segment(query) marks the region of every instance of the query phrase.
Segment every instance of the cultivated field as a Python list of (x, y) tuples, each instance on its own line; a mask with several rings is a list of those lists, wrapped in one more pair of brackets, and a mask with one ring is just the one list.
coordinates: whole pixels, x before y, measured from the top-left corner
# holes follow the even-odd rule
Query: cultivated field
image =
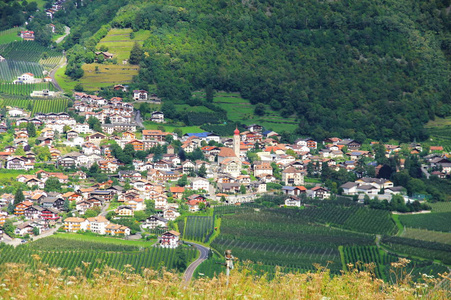
[(122, 29), (114, 28), (109, 31), (108, 35), (101, 39), (97, 46), (98, 49), (101, 45), (108, 47), (108, 52), (113, 53), (115, 59), (116, 57), (119, 64), (125, 59), (129, 59), (131, 50), (135, 42), (138, 42), (142, 47), (143, 41), (150, 36), (150, 32), (146, 30), (141, 30), (134, 33), (135, 37), (132, 39), (130, 39), (130, 34), (133, 30), (129, 28)]
[(402, 237), (414, 239), (425, 240), (423, 241), (437, 242), (447, 244), (451, 244), (451, 232), (442, 232), (429, 230), (410, 228), (406, 227), (403, 232)]
[[(86, 91), (97, 91), (102, 87), (106, 87), (121, 83), (128, 83), (132, 81), (133, 76), (137, 75), (139, 70), (138, 66), (129, 65), (85, 64), (82, 67), (85, 73), (83, 77), (78, 81), (74, 81), (64, 74), (66, 68), (65, 67), (58, 69), (55, 76), (62, 89), (67, 92), (74, 89), (74, 88), (80, 82)], [(98, 71), (94, 68), (98, 66)]]
[(451, 232), (451, 212), (444, 212), (440, 213), (417, 214), (411, 215), (400, 215), (399, 219), (404, 226), (412, 228), (417, 228), (431, 230), (447, 232)]
[[(123, 244), (89, 241), (76, 241), (69, 239), (54, 237), (50, 237), (39, 240), (28, 245), (21, 245), (15, 248), (11, 246), (0, 245), (0, 264), (9, 263), (23, 263), (29, 265), (32, 269), (37, 266), (37, 262), (47, 264), (51, 267), (56, 267), (63, 268), (66, 274), (71, 275), (77, 274), (77, 268), (81, 269), (87, 277), (91, 277), (93, 273), (103, 270), (107, 266), (121, 271), (126, 270), (135, 273), (142, 274), (144, 269), (157, 269), (163, 266), (169, 269), (174, 269), (176, 261), (176, 249), (167, 249), (154, 247), (144, 248), (131, 245)], [(193, 248), (184, 249), (188, 262), (194, 260), (197, 251)]]
[(47, 113), (53, 112), (57, 113), (58, 112), (63, 112), (67, 110), (69, 98), (56, 98), (46, 99), (26, 98), (19, 96), (13, 96), (4, 99), (0, 99), (0, 105), (14, 107), (22, 108), (32, 111), (31, 116), (38, 112)]

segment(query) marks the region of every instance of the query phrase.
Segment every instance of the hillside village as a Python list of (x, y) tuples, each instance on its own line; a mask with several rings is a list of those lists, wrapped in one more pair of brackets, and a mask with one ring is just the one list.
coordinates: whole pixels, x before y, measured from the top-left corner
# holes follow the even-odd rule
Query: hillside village
[[(340, 198), (375, 205), (374, 201), (390, 203), (394, 196), (410, 205), (408, 209), (415, 211), (428, 208), (424, 203), (426, 195), (408, 191), (409, 186), (396, 186), (386, 175), (406, 168), (406, 159), (410, 166), (421, 155), (421, 175), (447, 178), (451, 171), (451, 162), (441, 146), (424, 149), (420, 144), (392, 145), (375, 142), (364, 145), (352, 139), (332, 137), (319, 141), (309, 138), (300, 138), (291, 144), (281, 143), (279, 134), (256, 124), (236, 127), (233, 136), (220, 136), (211, 132), (178, 134), (161, 130), (144, 129), (133, 105), (119, 97), (108, 98), (75, 92), (73, 104), (67, 113), (36, 113), (33, 117), (24, 109), (9, 107), (5, 110), (0, 127), (3, 136), (0, 160), (3, 173), (15, 172), (16, 190), (0, 195), (0, 205), (4, 208), (0, 217), (5, 242), (11, 239), (8, 235), (24, 237), (37, 236), (52, 229), (69, 232), (90, 232), (101, 235), (127, 236), (142, 232), (160, 232), (160, 244), (165, 247), (175, 247), (179, 238), (173, 223), (181, 215), (201, 213), (216, 205), (238, 205), (248, 202), (260, 201), (269, 195), (282, 197), (278, 205), (300, 207), (309, 199), (327, 200)], [(151, 121), (162, 124), (166, 122), (162, 112), (156, 111), (151, 114)], [(401, 156), (393, 170), (387, 170), (388, 165), (377, 162)], [(146, 90), (133, 91), (135, 98), (148, 98)], [(342, 185), (337, 186), (334, 176), (341, 176)]]

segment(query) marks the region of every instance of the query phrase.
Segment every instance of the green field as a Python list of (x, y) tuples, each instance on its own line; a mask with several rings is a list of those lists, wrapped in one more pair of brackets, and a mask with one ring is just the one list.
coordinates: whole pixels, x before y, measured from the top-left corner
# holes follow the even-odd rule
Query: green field
[(119, 64), (125, 59), (129, 59), (130, 52), (135, 42), (138, 42), (142, 46), (143, 42), (150, 36), (150, 31), (145, 30), (141, 30), (134, 33), (135, 37), (132, 39), (130, 39), (130, 34), (133, 30), (129, 28), (122, 29), (114, 28), (109, 31), (109, 32), (97, 45), (98, 49), (101, 45), (108, 47), (108, 52), (113, 53), (115, 59), (116, 57)]
[(424, 229), (431, 230), (447, 232), (451, 232), (451, 212), (442, 212), (440, 213), (428, 213), (424, 214), (404, 215), (400, 215), (399, 219), (403, 225), (407, 227)]
[[(119, 65), (97, 64), (84, 64), (82, 67), (85, 72), (83, 77), (77, 81), (74, 81), (64, 74), (66, 67), (59, 68), (55, 74), (55, 78), (65, 92), (70, 92), (79, 82), (83, 87), (86, 91), (96, 91), (103, 87), (112, 86), (119, 83), (131, 83), (133, 76), (138, 74), (139, 67), (131, 65)], [(97, 65), (98, 71), (94, 70)]]
[[(255, 106), (251, 104), (248, 100), (241, 98), (238, 93), (234, 93), (218, 92), (214, 98), (214, 103), (219, 105), (219, 106), (227, 111), (228, 119), (235, 122), (240, 122), (249, 125), (255, 123), (262, 125), (268, 130), (273, 130), (277, 132), (284, 131), (294, 131), (298, 126), (294, 117), (285, 118), (280, 116), (277, 112), (275, 112), (268, 106), (266, 106), (266, 114), (263, 116), (256, 116), (254, 113)], [(204, 97), (200, 94), (198, 94), (199, 97)]]
[(432, 213), (449, 212), (451, 212), (451, 202), (437, 202), (435, 203), (429, 203), (432, 209)]
[(437, 242), (447, 244), (451, 244), (451, 232), (440, 232), (429, 230), (421, 229), (409, 228), (405, 228), (402, 235), (400, 236), (407, 238), (416, 239), (433, 242)]
[(183, 134), (190, 133), (198, 133), (206, 131), (202, 129), (198, 126), (177, 126), (165, 124), (161, 124), (150, 122), (144, 122), (145, 129), (152, 130), (157, 130), (159, 126), (163, 126), (164, 127), (166, 132), (173, 132), (174, 129), (178, 128), (182, 130)]
[(15, 27), (17, 28), (13, 28), (2, 31), (0, 31), (0, 44), (5, 44), (16, 41), (20, 41), (23, 39), (17, 34), (22, 30), (24, 30), (24, 28), (20, 27)]
[[(63, 243), (66, 243), (69, 247), (77, 242), (81, 244), (86, 243), (98, 243), (110, 245), (117, 245), (128, 246), (137, 248), (142, 247), (153, 247), (154, 241), (130, 240), (125, 240), (112, 237), (89, 235), (85, 234), (65, 233), (58, 233), (58, 234), (45, 239), (41, 239), (32, 244), (34, 246), (39, 247), (43, 246), (47, 247), (52, 242), (59, 244), (58, 248), (62, 247)], [(49, 246), (47, 250), (51, 250), (53, 248)]]

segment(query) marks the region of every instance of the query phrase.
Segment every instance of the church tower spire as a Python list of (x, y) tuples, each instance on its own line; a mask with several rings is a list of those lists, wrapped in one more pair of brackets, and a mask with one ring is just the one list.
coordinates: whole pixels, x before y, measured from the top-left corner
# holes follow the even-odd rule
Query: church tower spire
[(239, 159), (240, 157), (240, 132), (236, 126), (235, 132), (234, 130), (233, 145), (233, 149), (235, 154)]

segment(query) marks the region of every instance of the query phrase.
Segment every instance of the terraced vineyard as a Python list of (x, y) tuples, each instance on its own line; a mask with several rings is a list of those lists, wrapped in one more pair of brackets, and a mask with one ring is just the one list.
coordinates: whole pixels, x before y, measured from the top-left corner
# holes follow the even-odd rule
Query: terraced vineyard
[(186, 222), (186, 226), (185, 226), (183, 238), (194, 241), (203, 242), (207, 242), (209, 238), (214, 231), (214, 216), (188, 216)]
[[(81, 268), (89, 278), (96, 269), (102, 270), (107, 266), (119, 270), (123, 270), (126, 268), (131, 271), (141, 274), (144, 269), (157, 269), (163, 266), (169, 269), (174, 269), (177, 257), (176, 254), (176, 249), (168, 249), (155, 247), (138, 250), (134, 247), (111, 245), (106, 244), (93, 246), (95, 244), (82, 242), (79, 246), (72, 249), (65, 248), (61, 249), (57, 247), (52, 250), (37, 250), (40, 248), (29, 245), (21, 245), (15, 248), (4, 244), (0, 244), (0, 265), (8, 262), (28, 264), (32, 269), (37, 263), (35, 259), (37, 254), (40, 263), (47, 264), (52, 267), (58, 267), (66, 269), (66, 274), (71, 275), (76, 273), (75, 268)], [(195, 259), (197, 251), (193, 248), (186, 248), (184, 251), (189, 262)]]

